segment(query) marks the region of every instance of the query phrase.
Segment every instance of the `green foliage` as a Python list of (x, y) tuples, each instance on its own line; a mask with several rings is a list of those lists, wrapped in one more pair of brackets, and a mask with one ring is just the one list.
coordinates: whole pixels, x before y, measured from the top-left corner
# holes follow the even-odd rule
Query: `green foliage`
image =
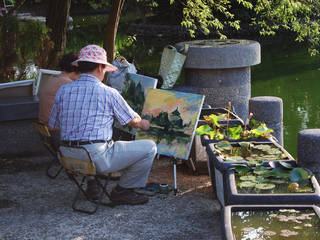
[(41, 68), (41, 67), (45, 68), (47, 61), (48, 52), (53, 46), (48, 35), (48, 30), (45, 24), (36, 20), (29, 20), (25, 22), (18, 21), (18, 20), (15, 16), (11, 16), (5, 19), (1, 26), (0, 44), (1, 48), (0, 54), (1, 68), (1, 77), (0, 82), (4, 82), (16, 80), (27, 79), (27, 70), (30, 64), (34, 64)]
[(310, 178), (309, 173), (305, 170), (301, 168), (294, 168), (290, 173), (290, 180), (293, 182), (300, 182), (306, 180)]
[[(295, 33), (297, 42), (308, 41), (310, 44), (310, 53), (313, 55), (319, 53), (320, 43), (320, 24), (319, 20), (320, 12), (320, 2), (312, 0), (274, 0), (270, 1), (264, 0), (251, 1), (241, 0), (234, 1), (228, 0), (219, 0), (215, 1), (209, 0), (198, 0), (196, 1), (186, 0), (183, 9), (183, 18), (181, 25), (188, 29), (192, 37), (196, 37), (196, 31), (201, 30), (204, 34), (208, 34), (213, 31), (222, 39), (228, 38), (225, 29), (231, 28), (239, 30), (243, 20), (251, 23), (251, 26), (255, 26), (259, 28), (259, 33), (264, 36), (274, 35), (279, 31), (284, 29)], [(171, 5), (176, 1), (170, 0)], [(247, 17), (242, 19), (244, 15)], [(241, 10), (237, 12), (238, 8)], [(249, 14), (245, 15), (247, 11)]]
[(268, 128), (265, 123), (254, 120), (255, 121), (250, 130), (243, 129), (242, 125), (231, 126), (228, 128), (224, 125), (220, 125), (217, 121), (221, 120), (218, 115), (212, 114), (208, 116), (204, 116), (205, 121), (209, 124), (203, 125), (197, 128), (196, 131), (196, 135), (208, 135), (210, 139), (216, 139), (214, 140), (223, 139), (230, 139), (235, 140), (242, 139), (263, 138), (267, 138), (271, 137), (273, 130)]
[(20, 50), (21, 57), (26, 60), (27, 59), (32, 59), (36, 57), (39, 52), (39, 48), (44, 46), (42, 46), (42, 44), (48, 36), (48, 29), (47, 29), (45, 24), (37, 20), (29, 20), (24, 23), (25, 24), (20, 24), (19, 27), (19, 40), (17, 44), (17, 45)]
[(271, 193), (275, 192), (278, 193), (292, 192), (307, 193), (314, 192), (310, 179), (312, 175), (305, 170), (301, 168), (297, 168), (290, 169), (285, 167), (281, 167), (281, 164), (279, 164), (280, 167), (275, 168), (265, 167), (260, 165), (251, 167), (247, 166), (235, 166), (236, 177), (237, 185), (241, 193), (258, 193), (261, 191), (267, 191)]
[[(288, 157), (280, 148), (273, 144), (267, 143), (248, 143), (244, 144), (244, 142), (237, 143), (235, 144), (231, 144), (227, 141), (220, 141), (214, 145), (216, 152), (224, 161), (239, 162), (249, 162), (250, 165), (260, 165), (264, 161), (286, 160)], [(257, 171), (266, 170), (262, 167), (257, 169)]]

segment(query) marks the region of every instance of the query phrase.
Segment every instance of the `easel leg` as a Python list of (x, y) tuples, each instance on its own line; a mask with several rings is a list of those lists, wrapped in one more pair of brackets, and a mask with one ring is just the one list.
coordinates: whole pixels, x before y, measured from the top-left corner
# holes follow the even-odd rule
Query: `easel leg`
[(174, 157), (173, 159), (173, 163), (174, 177), (174, 193), (176, 196), (177, 192), (177, 176), (176, 169), (177, 161)]

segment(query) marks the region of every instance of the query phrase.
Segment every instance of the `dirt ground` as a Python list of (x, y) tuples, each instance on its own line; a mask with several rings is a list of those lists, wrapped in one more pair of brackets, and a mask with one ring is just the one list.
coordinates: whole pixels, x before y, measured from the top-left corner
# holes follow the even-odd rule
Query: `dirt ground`
[[(71, 239), (75, 240), (94, 239), (205, 239), (222, 239), (221, 226), (221, 208), (219, 203), (216, 199), (209, 175), (196, 175), (187, 164), (178, 164), (177, 175), (179, 193), (175, 196), (172, 192), (168, 194), (155, 194), (147, 204), (139, 206), (117, 206), (113, 208), (103, 206), (93, 215), (89, 215), (72, 211), (71, 205), (76, 189), (75, 185), (69, 180), (63, 171), (55, 180), (49, 179), (45, 174), (45, 166), (51, 158), (37, 157), (30, 158), (0, 159), (0, 239)], [(150, 182), (165, 183), (173, 186), (173, 164), (164, 157), (155, 160), (149, 179)], [(116, 181), (108, 186), (109, 191), (115, 186)]]

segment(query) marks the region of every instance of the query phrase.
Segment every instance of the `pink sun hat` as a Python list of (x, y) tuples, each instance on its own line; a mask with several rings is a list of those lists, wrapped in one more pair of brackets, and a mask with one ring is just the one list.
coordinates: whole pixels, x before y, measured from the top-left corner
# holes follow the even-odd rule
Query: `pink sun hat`
[(105, 50), (101, 47), (97, 45), (88, 45), (80, 50), (79, 56), (77, 60), (71, 63), (74, 64), (72, 65), (78, 66), (78, 62), (82, 61), (87, 62), (91, 62), (95, 63), (102, 64), (106, 65), (107, 71), (108, 72), (113, 72), (118, 70), (118, 68), (108, 62), (107, 61), (107, 54)]

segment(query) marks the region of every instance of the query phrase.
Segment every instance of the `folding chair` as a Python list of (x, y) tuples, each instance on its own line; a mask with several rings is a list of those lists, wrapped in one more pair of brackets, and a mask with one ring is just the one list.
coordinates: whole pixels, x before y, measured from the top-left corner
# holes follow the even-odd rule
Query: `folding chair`
[[(111, 174), (104, 175), (102, 174), (97, 174), (95, 165), (92, 159), (90, 154), (84, 147), (80, 146), (74, 146), (70, 148), (75, 148), (82, 149), (87, 156), (86, 160), (82, 159), (69, 157), (65, 157), (60, 150), (58, 152), (60, 156), (61, 163), (65, 169), (68, 176), (77, 186), (78, 190), (73, 201), (72, 206), (73, 210), (89, 214), (94, 214), (97, 210), (100, 205), (112, 207), (114, 206), (111, 201), (107, 203), (102, 201), (103, 197), (106, 196), (110, 201), (110, 195), (107, 191), (107, 187), (108, 183), (111, 178)], [(84, 188), (89, 177), (93, 177), (101, 191), (98, 200), (91, 199)], [(81, 199), (80, 200), (81, 192), (87, 201), (91, 203), (95, 206), (92, 210), (88, 210), (88, 207), (80, 206), (79, 207)]]
[[(46, 175), (52, 179), (55, 179), (59, 174), (63, 168), (61, 165), (57, 155), (57, 151), (54, 149), (53, 144), (52, 136), (47, 126), (40, 122), (33, 122), (33, 124), (40, 136), (40, 140), (42, 143), (51, 154), (53, 157), (53, 159), (49, 164), (46, 170)], [(54, 166), (58, 166), (58, 170), (53, 171), (52, 169)]]

